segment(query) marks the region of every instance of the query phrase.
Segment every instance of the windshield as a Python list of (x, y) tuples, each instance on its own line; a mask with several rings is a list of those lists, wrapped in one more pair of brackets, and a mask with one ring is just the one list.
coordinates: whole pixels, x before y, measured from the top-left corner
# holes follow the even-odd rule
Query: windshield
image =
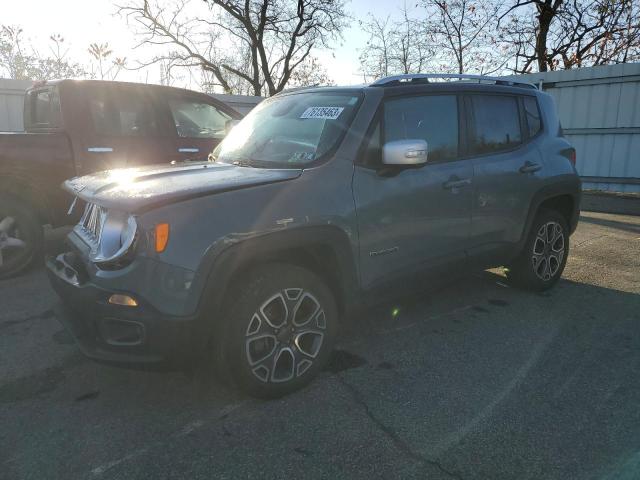
[(317, 160), (336, 146), (351, 121), (359, 99), (358, 95), (329, 92), (316, 92), (295, 94), (270, 99), (261, 103), (242, 120), (217, 147), (212, 154), (215, 161), (235, 164), (266, 167), (297, 167), (307, 165)]

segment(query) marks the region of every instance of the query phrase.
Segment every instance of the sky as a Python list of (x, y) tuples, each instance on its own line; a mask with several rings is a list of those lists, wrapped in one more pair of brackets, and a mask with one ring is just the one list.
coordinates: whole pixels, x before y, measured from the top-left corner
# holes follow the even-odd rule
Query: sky
[[(144, 59), (151, 56), (150, 52), (144, 48), (132, 49), (136, 42), (136, 38), (124, 19), (115, 14), (118, 5), (128, 0), (57, 0), (53, 2), (49, 0), (4, 0), (0, 20), (0, 24), (21, 26), (24, 32), (23, 36), (37, 47), (44, 54), (48, 47), (48, 37), (52, 34), (62, 34), (69, 49), (68, 56), (82, 63), (88, 61), (87, 47), (92, 42), (103, 43), (108, 42), (115, 56), (126, 57), (129, 64), (134, 64), (137, 59)], [(380, 17), (397, 14), (405, 0), (347, 0), (346, 7), (349, 13), (355, 18), (350, 27), (343, 32), (344, 40), (335, 44), (331, 51), (316, 51), (316, 55), (326, 68), (330, 78), (342, 85), (362, 83), (362, 78), (359, 74), (358, 49), (364, 46), (367, 38), (358, 25), (358, 19), (363, 19), (370, 13)], [(117, 80), (159, 82), (159, 67), (151, 67), (143, 71), (124, 71), (119, 74)], [(200, 0), (190, 0), (195, 4), (194, 8), (201, 8), (205, 4)], [(195, 87), (187, 84), (182, 86)]]

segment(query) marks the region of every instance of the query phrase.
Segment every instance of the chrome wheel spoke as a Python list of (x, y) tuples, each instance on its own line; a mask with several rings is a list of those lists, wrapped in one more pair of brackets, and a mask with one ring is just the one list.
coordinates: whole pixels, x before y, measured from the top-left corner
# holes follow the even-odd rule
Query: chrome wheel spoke
[(27, 248), (27, 243), (19, 237), (20, 233), (16, 225), (15, 219), (9, 215), (0, 220), (0, 267), (4, 266), (6, 260), (8, 260), (12, 252), (15, 253), (16, 250)]
[(262, 316), (272, 328), (280, 328), (286, 324), (289, 313), (286, 301), (282, 293), (278, 293), (266, 301), (260, 308)]
[(9, 248), (23, 248), (27, 246), (26, 242), (18, 238), (8, 237), (1, 243), (2, 247)]
[(294, 325), (299, 326), (306, 325), (311, 319), (315, 317), (320, 309), (320, 305), (317, 299), (310, 294), (305, 292), (300, 298), (294, 307), (292, 320)]
[(534, 254), (532, 257), (532, 265), (535, 271), (537, 272), (540, 265), (545, 259), (544, 255), (542, 254)]
[(306, 330), (297, 334), (294, 340), (294, 343), (299, 352), (305, 356), (311, 358), (315, 358), (319, 352), (324, 338), (324, 333), (316, 330)]
[(3, 233), (8, 234), (10, 230), (13, 226), (15, 222), (14, 218), (9, 216), (7, 216), (0, 220), (0, 233)]
[(296, 357), (291, 347), (282, 347), (274, 357), (271, 377), (271, 381), (279, 383), (280, 382), (285, 382), (294, 378), (296, 374)]
[(245, 347), (249, 364), (253, 366), (260, 364), (264, 364), (276, 351), (278, 343), (276, 337), (273, 335), (264, 334), (266, 335), (258, 335), (248, 339), (247, 338)]

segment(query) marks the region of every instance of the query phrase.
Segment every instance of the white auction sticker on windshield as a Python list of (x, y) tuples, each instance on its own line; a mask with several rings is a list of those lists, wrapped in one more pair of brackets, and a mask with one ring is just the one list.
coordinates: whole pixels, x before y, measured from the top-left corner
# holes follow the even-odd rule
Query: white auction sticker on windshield
[(315, 107), (310, 107), (305, 110), (300, 117), (302, 119), (328, 119), (333, 120), (337, 119), (344, 109), (344, 107), (323, 107), (317, 106)]

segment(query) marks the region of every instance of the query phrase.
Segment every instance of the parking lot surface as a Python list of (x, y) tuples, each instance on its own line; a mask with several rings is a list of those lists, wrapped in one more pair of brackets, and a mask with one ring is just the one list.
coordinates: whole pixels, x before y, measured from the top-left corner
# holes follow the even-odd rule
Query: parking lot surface
[(51, 309), (56, 299), (41, 268), (17, 279), (0, 282), (0, 479), (259, 478), (584, 479), (640, 479), (640, 217), (583, 212), (577, 233), (572, 237), (570, 257), (562, 280), (553, 290), (538, 295), (510, 288), (499, 270), (468, 275), (415, 298), (373, 308), (347, 324), (330, 367), (305, 390), (276, 401), (251, 400), (213, 381), (205, 373), (132, 371), (100, 365), (84, 359), (70, 337), (58, 323)]

